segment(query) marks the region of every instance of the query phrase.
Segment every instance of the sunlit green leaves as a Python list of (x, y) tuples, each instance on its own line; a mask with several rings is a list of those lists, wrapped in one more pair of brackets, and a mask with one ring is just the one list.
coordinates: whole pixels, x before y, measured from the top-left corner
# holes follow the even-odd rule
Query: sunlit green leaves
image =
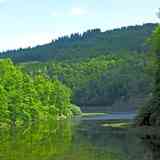
[(70, 100), (70, 90), (63, 85), (57, 80), (50, 80), (45, 76), (39, 74), (36, 76), (32, 77), (21, 71), (19, 68), (15, 67), (11, 61), (7, 59), (8, 60), (1, 60), (0, 63), (0, 122), (3, 123), (9, 121), (14, 124), (23, 122), (27, 121), (42, 119), (40, 120), (46, 119), (49, 117), (56, 118), (62, 116), (62, 117), (71, 115)]

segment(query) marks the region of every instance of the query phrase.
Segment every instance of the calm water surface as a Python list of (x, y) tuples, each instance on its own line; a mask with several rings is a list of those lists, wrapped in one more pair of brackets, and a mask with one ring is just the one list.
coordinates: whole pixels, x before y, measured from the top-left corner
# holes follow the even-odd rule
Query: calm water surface
[(107, 127), (106, 123), (122, 123), (130, 121), (135, 115), (134, 113), (129, 114), (123, 113), (115, 113), (111, 115), (96, 116), (92, 116), (80, 118), (81, 117), (70, 120), (58, 122), (51, 121), (48, 123), (41, 123), (23, 127), (19, 128), (12, 128), (8, 130), (0, 129), (0, 160), (153, 160), (153, 148), (142, 141), (136, 133), (132, 129), (128, 129), (123, 127), (113, 127), (109, 126)]

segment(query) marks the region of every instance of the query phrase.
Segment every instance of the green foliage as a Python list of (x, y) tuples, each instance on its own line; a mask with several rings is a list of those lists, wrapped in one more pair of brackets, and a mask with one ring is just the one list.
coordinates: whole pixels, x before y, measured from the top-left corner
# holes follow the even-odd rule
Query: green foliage
[(128, 101), (132, 98), (137, 97), (143, 97), (147, 96), (150, 92), (152, 87), (153, 81), (152, 77), (148, 74), (154, 75), (154, 68), (152, 68), (155, 62), (151, 55), (125, 52), (117, 55), (112, 54), (105, 56), (100, 56), (77, 62), (68, 62), (64, 61), (60, 62), (54, 62), (56, 61), (45, 63), (35, 63), (21, 64), (21, 67), (31, 75), (33, 76), (38, 73), (42, 73), (47, 75), (51, 79), (58, 79), (67, 86), (72, 89), (72, 102), (80, 106), (109, 106), (118, 101)]
[(71, 109), (71, 110), (73, 114), (74, 115), (81, 115), (82, 113), (80, 107), (72, 104), (70, 105)]
[[(153, 84), (153, 77), (155, 73), (155, 60), (151, 54), (147, 54), (148, 47), (145, 43), (145, 39), (149, 36), (157, 25), (158, 24), (145, 24), (141, 26), (133, 26), (125, 27), (104, 32), (101, 32), (100, 29), (89, 30), (81, 34), (73, 34), (69, 36), (62, 37), (48, 44), (31, 48), (10, 51), (0, 54), (0, 58), (9, 57), (15, 62), (28, 62), (19, 64), (23, 71), (29, 73), (29, 74), (22, 73), (20, 69), (12, 70), (6, 75), (9, 79), (5, 79), (0, 91), (4, 97), (6, 94), (6, 89), (4, 85), (8, 84), (10, 88), (6, 88), (10, 93), (9, 101), (6, 105), (11, 111), (17, 113), (21, 117), (25, 117), (25, 119), (37, 119), (37, 117), (44, 117), (48, 112), (58, 116), (71, 115), (70, 107), (62, 107), (64, 106), (68, 106), (71, 95), (72, 97), (72, 103), (81, 106), (112, 106), (117, 103), (119, 107), (123, 102), (132, 108), (132, 106), (139, 106), (136, 104), (137, 98), (144, 101), (144, 97), (148, 96), (151, 91)], [(14, 103), (23, 105), (16, 110), (12, 107)], [(27, 112), (22, 112), (24, 108), (27, 108)], [(10, 116), (14, 119), (16, 117), (7, 114), (6, 116)], [(72, 90), (67, 89), (64, 85), (65, 85)], [(155, 32), (159, 33), (158, 28)], [(32, 113), (28, 114), (28, 110)], [(3, 72), (3, 68), (0, 72)], [(4, 103), (4, 109), (6, 100)]]
[(160, 126), (160, 92), (160, 63), (159, 59), (160, 53), (160, 26), (158, 26), (153, 33), (150, 39), (151, 44), (153, 49), (157, 56), (157, 67), (155, 76), (155, 80), (154, 84), (153, 93), (151, 98), (145, 106), (140, 110), (139, 114), (136, 119), (136, 122), (135, 122), (137, 126), (145, 126), (143, 125), (152, 126)]
[[(48, 44), (31, 48), (21, 49), (0, 53), (0, 58), (10, 57), (15, 62), (27, 62), (22, 64), (20, 64), (22, 69), (31, 75), (32, 79), (25, 78), (32, 82), (35, 78), (36, 87), (41, 84), (46, 87), (35, 88), (29, 85), (27, 89), (34, 93), (34, 89), (40, 92), (36, 100), (41, 101), (42, 104), (51, 103), (50, 96), (40, 90), (46, 88), (46, 93), (52, 94), (54, 90), (53, 84), (49, 81), (56, 81), (56, 78), (72, 90), (72, 103), (81, 106), (111, 106), (117, 103), (119, 107), (119, 104), (124, 103), (131, 107), (134, 106), (139, 106), (136, 104), (137, 98), (143, 101), (146, 96), (150, 94), (153, 83), (153, 77), (155, 73), (154, 68), (155, 61), (153, 57), (147, 53), (149, 47), (144, 41), (150, 36), (157, 24), (148, 23), (148, 24), (124, 27), (103, 32), (99, 29), (88, 30), (82, 34), (75, 33), (70, 36), (65, 36), (57, 39)], [(51, 107), (56, 114), (60, 110), (64, 113), (69, 112), (65, 109), (62, 111), (59, 106), (69, 102), (62, 101), (62, 96), (56, 95), (59, 101)], [(45, 75), (44, 78), (40, 78), (39, 74)], [(36, 104), (38, 102), (31, 101), (30, 103)], [(27, 94), (29, 99), (33, 97)], [(44, 83), (46, 78), (48, 83)], [(70, 92), (69, 90), (64, 93)], [(60, 93), (65, 96), (67, 95)], [(57, 90), (61, 91), (57, 88)]]
[(159, 53), (160, 51), (160, 24), (154, 31), (151, 36), (149, 40), (150, 44), (152, 45), (152, 49), (153, 49), (155, 53)]
[(154, 24), (150, 23), (149, 24), (145, 24), (141, 26), (140, 25), (124, 27), (117, 29), (107, 31), (103, 32), (99, 29), (88, 30), (82, 34), (75, 33), (70, 36), (65, 36), (52, 41), (51, 43), (40, 46), (38, 46), (31, 48), (21, 49), (9, 51), (0, 54), (0, 57), (3, 58), (9, 57), (15, 62), (41, 61), (42, 62), (47, 61), (52, 59), (57, 60), (67, 60), (71, 59), (75, 61), (82, 59), (84, 59), (94, 57), (101, 55), (106, 55), (112, 53), (118, 53), (123, 51), (136, 52), (146, 52), (148, 48), (149, 47), (145, 45), (145, 41), (152, 32), (157, 25), (158, 24)]
[(15, 67), (11, 61), (7, 59), (8, 60), (1, 60), (0, 63), (0, 119), (0, 123), (10, 123), (14, 125), (17, 123), (27, 122), (36, 120), (40, 119), (44, 120), (50, 117), (55, 118), (59, 117), (59, 118), (71, 116), (72, 114), (70, 106), (70, 99), (71, 91), (57, 80), (50, 80), (46, 77), (40, 74), (33, 77), (30, 76), (24, 72), (23, 72), (17, 67)]

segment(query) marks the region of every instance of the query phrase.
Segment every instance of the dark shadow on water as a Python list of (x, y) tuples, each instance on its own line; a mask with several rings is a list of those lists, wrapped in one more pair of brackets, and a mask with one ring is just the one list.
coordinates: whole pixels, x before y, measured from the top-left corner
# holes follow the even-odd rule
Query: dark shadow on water
[(147, 160), (160, 160), (160, 127), (145, 127), (141, 128), (138, 128), (137, 133), (138, 131), (138, 136), (141, 138), (142, 142), (146, 147), (147, 151), (145, 155), (146, 159)]

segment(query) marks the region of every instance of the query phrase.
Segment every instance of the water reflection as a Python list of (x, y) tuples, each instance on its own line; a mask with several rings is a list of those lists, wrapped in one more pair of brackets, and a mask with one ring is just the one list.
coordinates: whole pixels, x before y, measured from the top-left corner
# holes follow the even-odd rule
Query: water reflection
[(148, 143), (144, 137), (139, 138), (138, 134), (131, 130), (124, 128), (103, 127), (105, 122), (106, 121), (80, 120), (70, 120), (66, 121), (59, 121), (58, 123), (54, 121), (50, 121), (49, 123), (45, 123), (33, 124), (28, 127), (12, 128), (8, 130), (0, 129), (0, 160), (154, 160), (152, 159), (158, 160), (159, 155), (155, 148), (152, 145), (152, 143)]
[(139, 134), (138, 132), (139, 137), (141, 137), (143, 143), (146, 147), (146, 149), (145, 156), (146, 160), (160, 160), (160, 128), (158, 127), (154, 128), (150, 127), (145, 127), (138, 130)]
[(3, 160), (48, 160), (59, 155), (63, 155), (69, 147), (71, 144), (72, 133), (70, 125), (68, 122), (52, 122), (48, 123), (33, 124), (28, 128), (16, 128), (8, 130), (0, 130), (0, 135), (1, 139), (0, 142), (0, 159)]

